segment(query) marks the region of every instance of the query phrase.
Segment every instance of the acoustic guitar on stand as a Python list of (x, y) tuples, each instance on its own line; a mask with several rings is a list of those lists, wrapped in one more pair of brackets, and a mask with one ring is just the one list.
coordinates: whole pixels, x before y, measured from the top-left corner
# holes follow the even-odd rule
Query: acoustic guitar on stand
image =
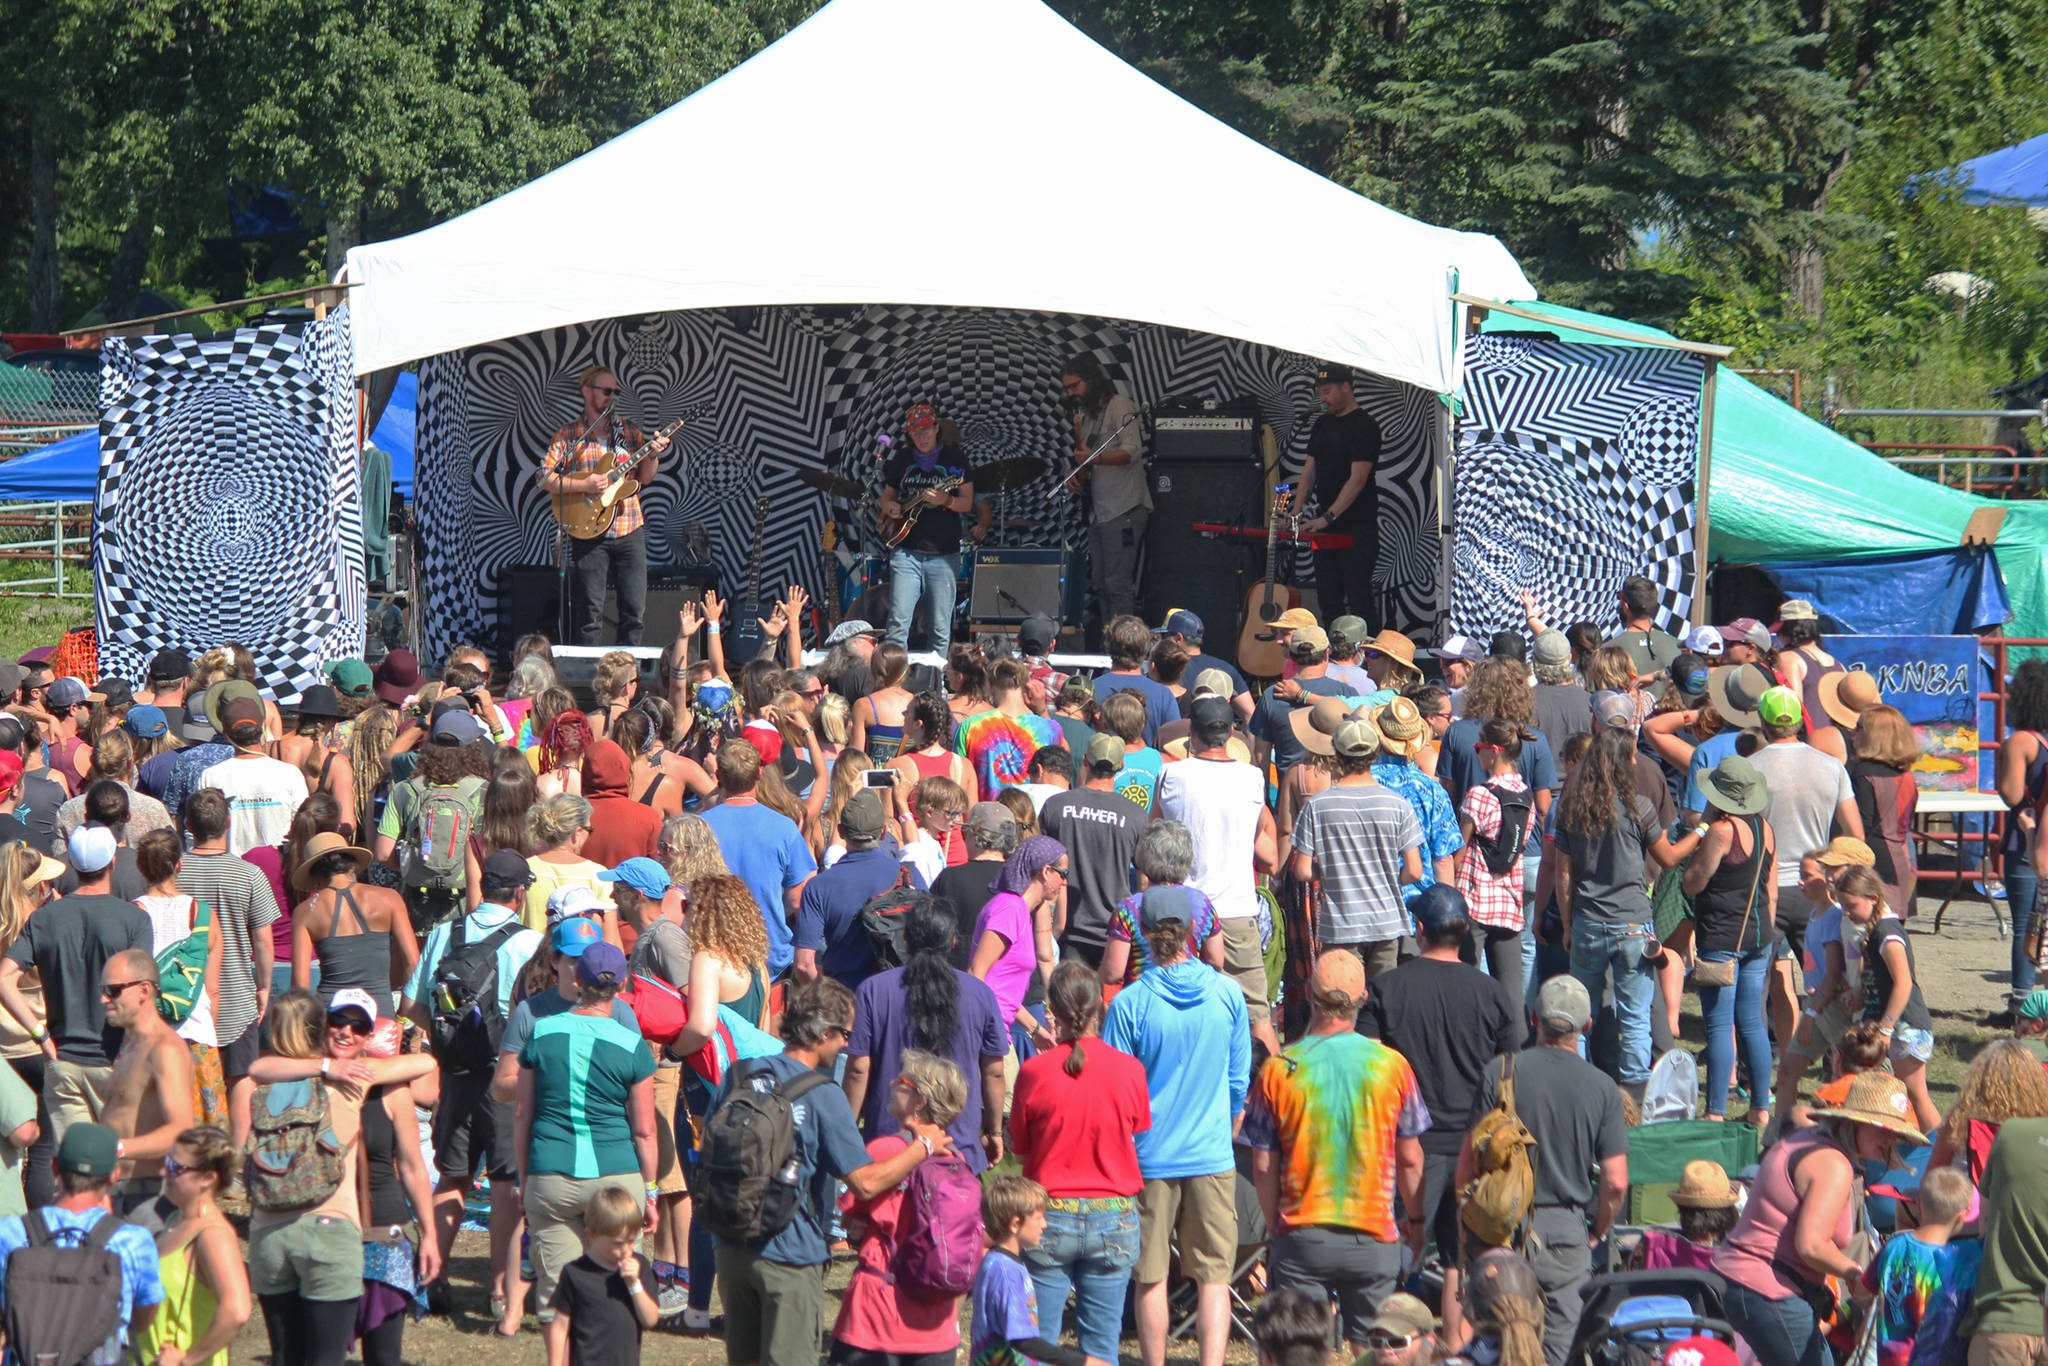
[(1276, 488), (1268, 532), (1266, 561), (1262, 580), (1248, 590), (1242, 615), (1244, 623), (1237, 646), (1237, 661), (1241, 671), (1255, 676), (1277, 678), (1282, 672), (1285, 653), (1275, 638), (1272, 623), (1288, 610), (1301, 604), (1300, 592), (1292, 585), (1278, 581), (1277, 566), (1283, 519), (1292, 523), (1288, 538), (1291, 544), (1299, 529), (1299, 519), (1289, 514), (1290, 488), (1284, 485)]

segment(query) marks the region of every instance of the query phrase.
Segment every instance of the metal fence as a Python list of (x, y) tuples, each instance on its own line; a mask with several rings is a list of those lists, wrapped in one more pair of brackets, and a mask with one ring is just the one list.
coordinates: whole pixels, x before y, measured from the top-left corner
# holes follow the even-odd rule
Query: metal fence
[(0, 595), (30, 595), (64, 597), (91, 597), (89, 574), (84, 585), (76, 588), (71, 582), (81, 567), (90, 566), (92, 503), (77, 500), (33, 503), (0, 503)]

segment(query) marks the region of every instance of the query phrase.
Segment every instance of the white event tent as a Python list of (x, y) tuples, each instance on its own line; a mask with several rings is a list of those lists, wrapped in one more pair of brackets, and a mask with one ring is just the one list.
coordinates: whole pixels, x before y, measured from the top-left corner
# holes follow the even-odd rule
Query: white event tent
[(1333, 360), (1443, 394), (1458, 387), (1460, 312), (1451, 293), (1529, 300), (1536, 291), (1496, 238), (1433, 227), (1372, 202), (1258, 144), (1166, 90), (1034, 0), (835, 0), (780, 41), (692, 96), (548, 175), (442, 225), (348, 253), (356, 369), (363, 373), (501, 338), (622, 315), (751, 305), (895, 303), (1079, 313), (1191, 329)]

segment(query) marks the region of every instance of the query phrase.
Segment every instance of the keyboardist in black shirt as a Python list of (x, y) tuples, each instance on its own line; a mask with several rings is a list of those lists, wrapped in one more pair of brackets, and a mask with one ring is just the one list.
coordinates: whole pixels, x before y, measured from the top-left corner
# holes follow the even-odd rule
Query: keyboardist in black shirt
[(1321, 618), (1327, 622), (1348, 614), (1364, 618), (1371, 633), (1382, 627), (1380, 602), (1372, 584), (1378, 549), (1378, 493), (1372, 476), (1381, 454), (1382, 436), (1376, 420), (1356, 404), (1350, 367), (1326, 362), (1316, 370), (1316, 394), (1325, 410), (1316, 420), (1307, 443), (1307, 458), (1295, 491), (1293, 513), (1303, 515), (1310, 490), (1314, 492), (1320, 515), (1301, 524), (1304, 535), (1324, 532), (1351, 537), (1351, 548), (1318, 549), (1314, 556)]

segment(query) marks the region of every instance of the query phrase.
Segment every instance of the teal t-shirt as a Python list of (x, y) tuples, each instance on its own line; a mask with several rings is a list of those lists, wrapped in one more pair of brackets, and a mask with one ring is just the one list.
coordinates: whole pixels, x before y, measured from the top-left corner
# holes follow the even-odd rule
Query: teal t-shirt
[(528, 1172), (586, 1178), (636, 1171), (641, 1168), (628, 1121), (628, 1093), (633, 1085), (654, 1075), (656, 1061), (642, 1036), (611, 1018), (569, 1012), (538, 1020), (520, 1056), (521, 1067), (532, 1070), (535, 1100), (527, 1167)]

